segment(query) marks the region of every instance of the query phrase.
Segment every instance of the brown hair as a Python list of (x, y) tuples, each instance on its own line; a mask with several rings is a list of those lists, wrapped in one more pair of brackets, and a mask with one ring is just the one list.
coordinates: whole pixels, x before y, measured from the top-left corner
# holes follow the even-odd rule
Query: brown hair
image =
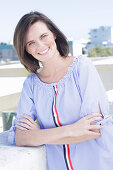
[(25, 50), (25, 40), (26, 34), (28, 30), (29, 27), (33, 24), (38, 21), (41, 21), (45, 23), (50, 31), (56, 36), (56, 38), (55, 40), (57, 48), (59, 52), (62, 57), (66, 57), (68, 55), (69, 51), (69, 47), (68, 42), (65, 36), (57, 27), (48, 17), (43, 14), (39, 12), (31, 12), (27, 14), (26, 14), (21, 18), (16, 27), (14, 34), (13, 43), (18, 56), (20, 61), (25, 67), (28, 71), (32, 73), (36, 73), (38, 68), (40, 68), (39, 63), (40, 62), (36, 59), (30, 54)]

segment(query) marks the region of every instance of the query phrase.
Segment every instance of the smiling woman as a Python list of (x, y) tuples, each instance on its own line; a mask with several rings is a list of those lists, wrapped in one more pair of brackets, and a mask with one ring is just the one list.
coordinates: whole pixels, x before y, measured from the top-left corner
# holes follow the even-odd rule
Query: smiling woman
[(36, 59), (42, 62), (44, 62), (53, 56), (57, 51), (56, 43), (55, 42), (55, 38), (56, 38), (54, 34), (50, 31), (44, 22), (39, 21), (35, 23), (31, 26), (30, 27), (27, 32), (25, 40), (26, 42), (26, 51), (30, 54)]
[[(111, 133), (113, 130), (112, 119), (109, 119), (108, 112), (109, 114), (109, 107), (107, 98), (104, 87), (94, 65), (92, 64), (91, 60), (83, 56), (79, 56), (76, 58), (73, 56), (68, 56), (69, 48), (67, 40), (63, 33), (59, 30), (51, 20), (43, 14), (36, 12), (31, 12), (22, 17), (16, 27), (14, 35), (14, 45), (21, 63), (24, 65), (26, 69), (32, 73), (28, 76), (24, 82), (17, 110), (17, 115), (9, 132), (9, 142), (18, 146), (39, 146), (45, 143), (49, 170), (101, 170), (106, 169), (113, 170), (113, 134)], [(39, 61), (44, 66), (39, 72)], [(39, 127), (34, 120), (38, 119)]]
[[(38, 12), (32, 12), (29, 14), (27, 14), (23, 16), (17, 25), (14, 35), (14, 46), (21, 62), (25, 67), (26, 69), (32, 73), (37, 73), (37, 69), (41, 68), (40, 67), (39, 62), (40, 61), (35, 58), (38, 54), (39, 53), (43, 54), (44, 50), (50, 49), (48, 50), (52, 52), (52, 48), (57, 48), (57, 52), (62, 56), (64, 57), (68, 55), (69, 51), (69, 47), (67, 39), (65, 36), (50, 19), (46, 16), (45, 15)], [(51, 50), (50, 48), (49, 46), (51, 46)]]

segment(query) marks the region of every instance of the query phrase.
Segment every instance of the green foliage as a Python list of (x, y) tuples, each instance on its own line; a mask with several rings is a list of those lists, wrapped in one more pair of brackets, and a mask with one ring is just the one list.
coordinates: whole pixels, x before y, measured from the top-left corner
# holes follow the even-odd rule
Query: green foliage
[(100, 46), (96, 46), (92, 48), (91, 48), (88, 53), (88, 57), (98, 57), (109, 56), (113, 56), (113, 52), (111, 48), (110, 47), (104, 48)]
[(32, 73), (29, 72), (25, 75), (28, 76)]

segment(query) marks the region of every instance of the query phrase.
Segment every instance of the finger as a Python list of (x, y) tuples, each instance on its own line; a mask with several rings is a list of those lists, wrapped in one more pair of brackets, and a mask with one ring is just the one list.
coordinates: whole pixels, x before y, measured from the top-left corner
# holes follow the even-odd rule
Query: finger
[(101, 116), (101, 114), (99, 113), (94, 113), (90, 114), (84, 117), (84, 118), (88, 119), (92, 118), (96, 116), (97, 118), (97, 116)]
[(88, 131), (88, 134), (92, 136), (101, 136), (101, 133), (99, 132)]
[(91, 122), (90, 125), (96, 125), (96, 122)]
[[(89, 137), (90, 141), (92, 139), (96, 139), (101, 137), (101, 134), (97, 133), (98, 134), (90, 134)], [(95, 132), (94, 131), (94, 133), (95, 133)]]
[(92, 125), (88, 128), (91, 129), (100, 129), (105, 128), (101, 125)]
[(102, 120), (104, 119), (100, 116), (96, 117), (98, 116), (88, 119), (89, 123), (93, 122), (97, 120)]
[(17, 125), (24, 127), (28, 129), (30, 129), (32, 128), (28, 125), (22, 122), (18, 122)]
[(24, 131), (29, 130), (24, 127), (17, 125), (17, 128), (21, 130), (26, 130)]
[(35, 121), (29, 116), (24, 114), (21, 115), (21, 116), (26, 118), (27, 119), (32, 123), (34, 124)]
[(97, 129), (93, 129), (89, 131), (100, 133), (100, 128), (99, 130)]
[(21, 122), (25, 123), (30, 126), (34, 126), (33, 125), (28, 119), (18, 119), (18, 122), (21, 123)]

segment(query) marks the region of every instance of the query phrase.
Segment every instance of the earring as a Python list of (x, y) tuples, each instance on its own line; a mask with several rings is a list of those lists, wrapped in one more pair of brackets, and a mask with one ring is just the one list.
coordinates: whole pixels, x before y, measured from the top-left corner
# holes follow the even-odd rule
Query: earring
[(43, 67), (42, 63), (43, 62), (39, 61), (39, 66), (42, 67)]
[(40, 60), (39, 62), (39, 65), (40, 67), (37, 71), (38, 74), (43, 68), (43, 66)]

